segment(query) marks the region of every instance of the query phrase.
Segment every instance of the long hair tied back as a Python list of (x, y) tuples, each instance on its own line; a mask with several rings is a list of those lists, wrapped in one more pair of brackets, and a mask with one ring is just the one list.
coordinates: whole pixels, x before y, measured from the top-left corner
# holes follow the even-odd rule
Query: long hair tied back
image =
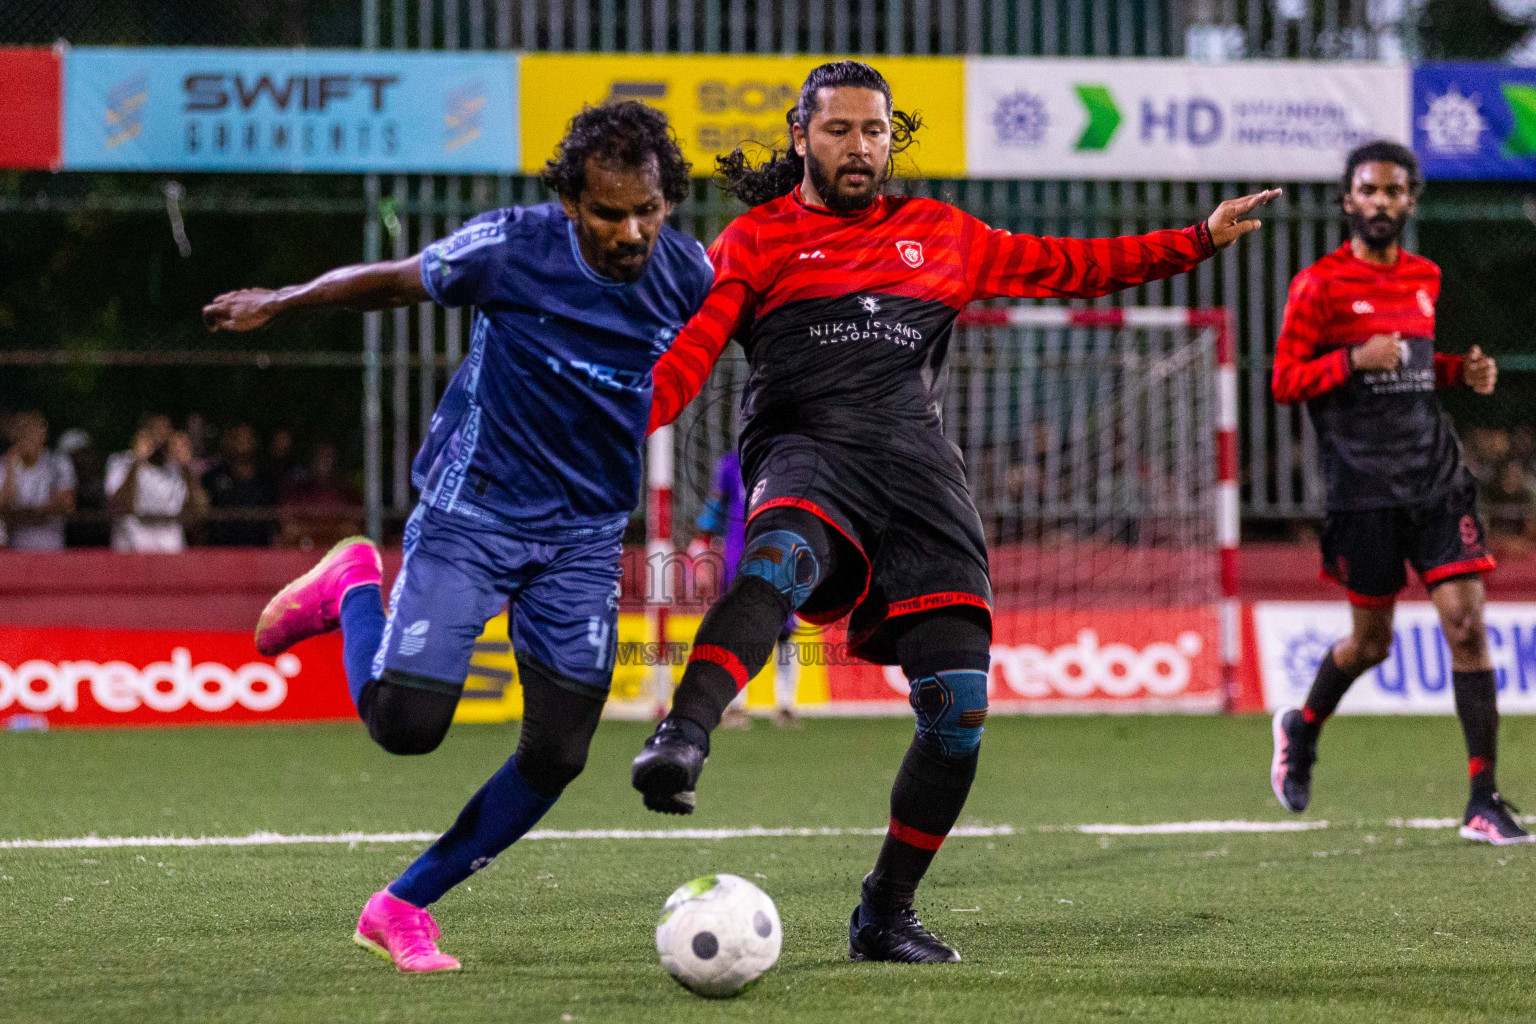
[(892, 124), (891, 148), (885, 171), (886, 177), (892, 173), (896, 156), (912, 145), (914, 133), (923, 125), (920, 116), (893, 109), (892, 93), (889, 84), (877, 70), (863, 62), (847, 60), (823, 64), (812, 70), (803, 84), (797, 105), (786, 112), (786, 127), (791, 130), (789, 146), (784, 151), (772, 150), (768, 159), (756, 167), (751, 167), (741, 147), (715, 159), (721, 187), (749, 207), (754, 207), (788, 194), (802, 181), (805, 171), (804, 159), (794, 151), (792, 127), (798, 123), (805, 130), (817, 109), (819, 90), (830, 87), (855, 87), (875, 90), (884, 95)]

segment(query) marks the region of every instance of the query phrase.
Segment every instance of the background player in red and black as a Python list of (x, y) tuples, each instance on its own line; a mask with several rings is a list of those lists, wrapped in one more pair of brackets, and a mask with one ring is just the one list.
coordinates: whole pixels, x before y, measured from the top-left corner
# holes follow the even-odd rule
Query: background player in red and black
[(711, 731), (737, 690), (761, 669), (789, 612), (826, 624), (848, 615), (851, 651), (872, 662), (901, 665), (909, 680), (918, 729), (893, 786), (889, 833), (850, 924), (850, 954), (856, 959), (940, 962), (960, 957), (920, 925), (911, 909), (916, 886), (957, 818), (972, 784), (987, 701), (992, 594), (983, 534), (958, 451), (943, 435), (941, 408), (951, 327), (966, 302), (996, 296), (1091, 297), (1186, 270), (1258, 224), (1238, 219), (1275, 193), (1225, 202), (1208, 221), (1180, 231), (1089, 241), (1036, 238), (993, 229), (951, 206), (933, 200), (884, 196), (891, 155), (909, 143), (918, 121), (893, 109), (890, 89), (878, 72), (861, 62), (836, 62), (813, 70), (788, 118), (793, 149), (753, 169), (738, 152), (720, 162), (727, 188), (753, 208), (728, 226), (709, 252), (717, 275), (708, 299), (656, 367), (652, 425), (669, 422), (696, 395), (728, 340), (738, 338), (750, 362), (740, 446), (749, 522), (744, 557), (736, 579), (703, 620), (673, 707), (634, 764), (634, 783), (653, 810), (688, 814)]
[(1347, 159), (1342, 204), (1352, 232), (1347, 243), (1295, 276), (1276, 353), (1272, 390), (1280, 403), (1306, 402), (1317, 432), (1326, 487), (1327, 519), (1322, 541), (1324, 573), (1346, 587), (1353, 612), (1353, 630), (1324, 657), (1303, 708), (1278, 711), (1273, 723), (1272, 787), (1283, 806), (1298, 813), (1308, 806), (1318, 734), (1354, 679), (1389, 656), (1395, 598), (1407, 582), (1405, 563), (1412, 565), (1429, 590), (1451, 651), (1455, 703), (1468, 746), (1471, 791), (1461, 835), (1498, 844), (1531, 840), (1497, 794), (1494, 773), (1498, 722), (1495, 681), (1483, 626), (1484, 588), (1480, 573), (1493, 568), (1477, 510), (1473, 480), (1461, 460), (1458, 442), (1435, 394), (1437, 388), (1466, 386), (1485, 396), (1495, 389), (1496, 364), (1475, 345), (1466, 358), (1434, 352), (1435, 314), (1441, 275), (1435, 263), (1402, 249), (1399, 238), (1423, 185), (1413, 152), (1393, 142), (1375, 142), (1355, 150)]

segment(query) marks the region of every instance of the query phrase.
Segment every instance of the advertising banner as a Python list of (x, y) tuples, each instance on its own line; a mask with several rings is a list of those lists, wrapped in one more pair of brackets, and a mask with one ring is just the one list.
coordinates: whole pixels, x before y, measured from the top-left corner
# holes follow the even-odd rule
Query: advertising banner
[(1536, 68), (1484, 63), (1431, 63), (1416, 66), (1413, 71), (1413, 144), (1427, 178), (1461, 180), (1536, 180)]
[[(1217, 711), (1221, 705), (1217, 620), (1211, 609), (1111, 609), (996, 613), (989, 700), (994, 713)], [(797, 711), (810, 715), (910, 715), (908, 682), (899, 668), (875, 666), (849, 656), (845, 634), (837, 627), (824, 629), (802, 625), (746, 688), (748, 710), (774, 708), (776, 662), (794, 665)], [(680, 680), (700, 614), (668, 616), (668, 648), (647, 641), (644, 615), (620, 615), (620, 640), (608, 717), (648, 717), (654, 705), (653, 668), (658, 657), (668, 658), (674, 684)], [(522, 714), (514, 660), (506, 636), (505, 615), (491, 621), (476, 648), (458, 721), (504, 721)]]
[[(750, 158), (765, 157), (770, 149), (787, 145), (786, 111), (797, 103), (801, 84), (810, 70), (834, 56), (682, 56), (602, 54), (527, 54), (522, 57), (523, 169), (530, 174), (540, 171), (574, 115), (585, 105), (612, 99), (638, 99), (667, 113), (695, 176), (712, 176), (715, 157), (744, 145)], [(897, 108), (921, 113), (924, 123), (916, 142), (897, 163), (897, 173), (956, 178), (965, 174), (962, 114), (963, 62), (958, 58), (889, 58), (872, 60), (891, 84)]]
[(175, 631), (0, 627), (0, 720), (16, 726), (43, 720), (51, 727), (231, 724), (356, 718), (342, 671), (340, 634), (313, 639), (274, 659), (261, 658), (256, 652), (249, 632)]
[(1339, 177), (1346, 152), (1373, 139), (1409, 140), (1409, 73), (1407, 67), (1326, 62), (1262, 61), (1210, 64), (1158, 59), (1033, 59), (977, 58), (965, 61), (967, 174), (979, 178), (1056, 178), (1198, 180), (1244, 179), (1265, 181), (1330, 180)]
[[(247, 632), (0, 627), (0, 726), (49, 728), (231, 724), (277, 721), (356, 720), (344, 677), (339, 633), (312, 639), (273, 659), (259, 657)], [(990, 692), (993, 712), (1217, 711), (1221, 703), (1216, 620), (1211, 609), (1117, 609), (997, 613)], [(749, 710), (774, 707), (776, 661), (795, 665), (798, 711), (811, 715), (910, 715), (907, 681), (899, 668), (874, 666), (849, 656), (843, 631), (803, 626), (746, 687)], [(675, 684), (680, 679), (701, 615), (670, 614), (666, 646), (652, 640), (643, 614), (620, 615), (618, 655), (607, 717), (650, 718), (656, 705), (656, 664), (664, 658)], [(504, 613), (492, 619), (477, 642), (456, 722), (504, 722), (521, 717), (522, 699)], [(1529, 606), (1529, 632), (1531, 687), (1536, 692), (1536, 606)]]
[(71, 170), (515, 173), (520, 166), (516, 55), (364, 51), (114, 48), (81, 48), (68, 50), (64, 70), (64, 165)]
[(6, 123), (4, 132), (0, 132), (0, 168), (49, 169), (57, 166), (60, 158), (61, 88), (61, 61), (58, 53), (52, 49), (0, 47), (0, 108), (5, 111)]
[[(1397, 605), (1392, 650), (1387, 661), (1358, 679), (1340, 704), (1338, 713), (1383, 714), (1454, 714), (1450, 653), (1432, 603), (1408, 602)], [(1256, 602), (1253, 612), (1265, 706), (1269, 711), (1303, 702), (1321, 660), (1335, 640), (1349, 633), (1351, 617), (1348, 605), (1342, 602)], [(1486, 607), (1489, 648), (1495, 668), (1500, 710), (1506, 713), (1536, 713), (1536, 604), (1494, 602)]]

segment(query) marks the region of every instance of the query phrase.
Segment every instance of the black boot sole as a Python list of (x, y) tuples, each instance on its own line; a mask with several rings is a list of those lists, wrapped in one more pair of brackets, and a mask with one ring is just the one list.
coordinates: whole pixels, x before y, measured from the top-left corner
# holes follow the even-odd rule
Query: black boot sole
[(688, 815), (695, 811), (696, 795), (694, 790), (686, 788), (689, 783), (687, 770), (684, 766), (658, 759), (636, 767), (632, 777), (632, 784), (642, 795), (646, 809), (665, 814)]

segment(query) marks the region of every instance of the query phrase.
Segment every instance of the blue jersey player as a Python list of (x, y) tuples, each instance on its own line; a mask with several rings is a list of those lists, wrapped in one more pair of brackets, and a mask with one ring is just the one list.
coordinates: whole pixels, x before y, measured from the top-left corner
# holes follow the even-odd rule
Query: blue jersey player
[(488, 212), (406, 261), (339, 268), (305, 285), (276, 290), (248, 289), (219, 296), (203, 312), (210, 329), (248, 331), (289, 310), (333, 307), (370, 311), (431, 301), (474, 308), (471, 347), (439, 404), (412, 472), (421, 498), (404, 531), (404, 560), (384, 614), (378, 549), (364, 537), (345, 540), (271, 601), (257, 626), (256, 646), (269, 656), (320, 632), (341, 628), (348, 687), (372, 738), (393, 754), (425, 754), (440, 745), (459, 700), (475, 640), (488, 619), (507, 604), (526, 708), (516, 754), (475, 794), (448, 832), (364, 907), (355, 939), (407, 971), (456, 970), (459, 961), (437, 950), (437, 928), (426, 908), (529, 830), (580, 772), (610, 684), (615, 654), (622, 530), (639, 497), (641, 453), (652, 397), (652, 366), (706, 295), (714, 274), (700, 244), (663, 224), (673, 205), (687, 195), (689, 169), (662, 114), (635, 102), (589, 107), (575, 118), (544, 175), (560, 202)]

